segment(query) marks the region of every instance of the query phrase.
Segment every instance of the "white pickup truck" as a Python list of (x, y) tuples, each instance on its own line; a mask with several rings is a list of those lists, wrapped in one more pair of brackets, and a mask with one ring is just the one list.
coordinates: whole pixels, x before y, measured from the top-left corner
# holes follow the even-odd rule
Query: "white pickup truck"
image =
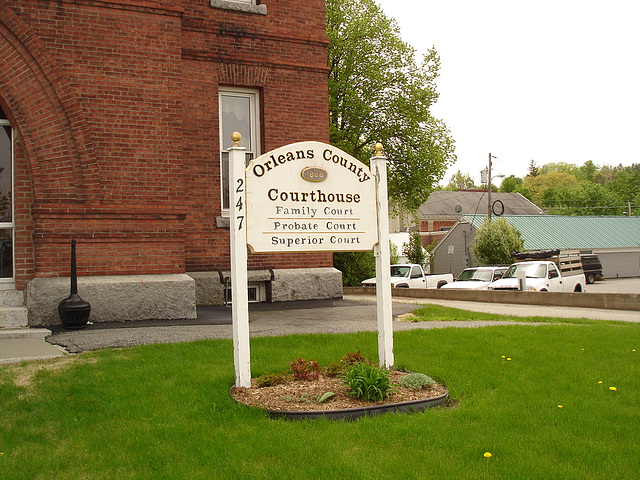
[[(390, 266), (391, 282), (393, 288), (430, 288), (432, 289), (439, 288), (448, 283), (453, 282), (453, 274), (425, 274), (421, 266), (416, 264), (395, 264)], [(361, 282), (362, 286), (376, 286), (376, 278), (371, 278)]]
[(492, 282), (487, 289), (496, 291), (515, 290), (546, 292), (584, 292), (586, 288), (585, 276), (581, 268), (563, 268), (563, 263), (559, 269), (554, 261), (546, 260), (534, 260), (521, 262), (512, 264), (500, 279)]

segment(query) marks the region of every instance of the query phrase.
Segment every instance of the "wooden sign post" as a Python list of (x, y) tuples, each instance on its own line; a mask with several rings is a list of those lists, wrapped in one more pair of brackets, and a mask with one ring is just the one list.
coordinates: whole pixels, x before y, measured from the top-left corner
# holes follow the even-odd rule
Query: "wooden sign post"
[(247, 282), (247, 246), (253, 253), (298, 252), (376, 251), (378, 336), (380, 365), (388, 368), (393, 365), (393, 344), (389, 248), (386, 158), (382, 155), (382, 145), (376, 144), (377, 155), (371, 159), (372, 169), (350, 155), (330, 145), (318, 142), (302, 142), (281, 147), (252, 160), (245, 170), (244, 148), (239, 146), (240, 134), (234, 133), (234, 144), (229, 150), (230, 184), (233, 333), (236, 386), (247, 387), (251, 384)]
[(239, 145), (240, 134), (236, 132), (232, 136), (233, 145), (229, 150), (229, 190), (230, 200), (231, 266), (232, 317), (235, 373), (235, 386), (251, 387), (250, 354), (249, 316), (248, 307), (248, 282), (247, 265), (246, 214), (245, 193), (246, 189), (245, 170), (245, 148)]
[(376, 181), (377, 222), (378, 226), (378, 242), (374, 249), (376, 261), (376, 283), (379, 361), (380, 365), (389, 368), (394, 365), (392, 317), (392, 303), (390, 269), (390, 257), (389, 234), (387, 178), (387, 159), (382, 153), (382, 144), (376, 144), (376, 155), (370, 161), (373, 175)]

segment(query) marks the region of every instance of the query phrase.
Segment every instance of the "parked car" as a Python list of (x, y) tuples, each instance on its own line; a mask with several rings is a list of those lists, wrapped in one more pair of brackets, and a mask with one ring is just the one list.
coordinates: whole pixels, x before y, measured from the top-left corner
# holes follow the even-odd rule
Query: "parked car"
[(597, 278), (602, 277), (602, 265), (599, 258), (597, 254), (583, 254), (579, 257), (581, 257), (583, 269), (586, 279), (587, 284), (593, 284)]
[(506, 272), (508, 267), (487, 266), (483, 267), (468, 268), (463, 270), (453, 283), (449, 283), (441, 287), (443, 289), (463, 289), (486, 290), (490, 283), (501, 278), (504, 273)]
[[(453, 281), (453, 274), (425, 274), (421, 266), (416, 264), (395, 264), (390, 266), (391, 283), (393, 288), (440, 288), (444, 285)], [(371, 278), (361, 282), (362, 286), (369, 287), (376, 286), (376, 278)]]

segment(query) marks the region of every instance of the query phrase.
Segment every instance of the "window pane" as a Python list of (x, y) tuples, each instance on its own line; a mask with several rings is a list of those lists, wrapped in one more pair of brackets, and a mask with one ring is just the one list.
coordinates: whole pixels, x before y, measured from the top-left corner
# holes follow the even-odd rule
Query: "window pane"
[(229, 209), (229, 153), (225, 151), (226, 152), (222, 152), (221, 169), (222, 193), (223, 209)]
[(11, 202), (12, 196), (12, 177), (11, 126), (3, 126), (0, 130), (0, 222), (12, 222), (12, 206)]
[(232, 146), (231, 134), (236, 131), (241, 133), (242, 137), (241, 144), (251, 150), (252, 141), (251, 136), (251, 102), (249, 97), (245, 96), (221, 95), (221, 102), (222, 128), (222, 149), (226, 150)]
[(13, 277), (13, 263), (12, 240), (12, 229), (0, 229), (0, 278), (9, 278)]
[(221, 154), (220, 158), (221, 164), (220, 170), (221, 176), (222, 209), (226, 212), (229, 208), (229, 158), (227, 150), (232, 146), (233, 142), (231, 138), (233, 132), (240, 132), (242, 136), (241, 146), (245, 148), (246, 164), (259, 154), (259, 147), (256, 143), (259, 137), (259, 120), (256, 113), (259, 109), (257, 92), (252, 90), (234, 89), (221, 89), (219, 96), (221, 149)]

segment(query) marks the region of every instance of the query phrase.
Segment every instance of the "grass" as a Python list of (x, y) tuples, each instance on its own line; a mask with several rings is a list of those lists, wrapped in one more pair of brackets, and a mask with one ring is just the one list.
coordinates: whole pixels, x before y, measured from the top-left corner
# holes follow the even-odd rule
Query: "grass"
[(584, 319), (573, 319), (546, 317), (536, 317), (538, 316), (525, 317), (509, 315), (498, 315), (491, 313), (486, 313), (476, 312), (441, 306), (434, 304), (427, 307), (419, 308), (412, 313), (416, 317), (410, 321), (465, 321), (469, 320), (488, 321), (496, 321), (494, 320), (521, 322), (552, 323), (566, 323), (569, 321), (574, 324), (590, 323), (590, 320)]
[[(105, 350), (47, 362), (34, 362), (0, 368), (0, 479), (26, 479), (328, 479), (635, 479), (640, 468), (640, 325), (583, 321), (579, 326), (559, 319), (549, 326), (497, 326), (473, 329), (415, 330), (395, 333), (395, 354), (397, 363), (448, 384), (455, 405), (414, 414), (386, 415), (349, 422), (270, 420), (263, 412), (233, 403), (228, 394), (234, 378), (232, 342), (221, 340), (146, 346), (122, 350)], [(376, 357), (376, 333), (340, 335), (306, 335), (251, 339), (253, 376), (280, 370), (296, 357), (315, 358), (323, 365), (359, 348), (365, 356)]]

